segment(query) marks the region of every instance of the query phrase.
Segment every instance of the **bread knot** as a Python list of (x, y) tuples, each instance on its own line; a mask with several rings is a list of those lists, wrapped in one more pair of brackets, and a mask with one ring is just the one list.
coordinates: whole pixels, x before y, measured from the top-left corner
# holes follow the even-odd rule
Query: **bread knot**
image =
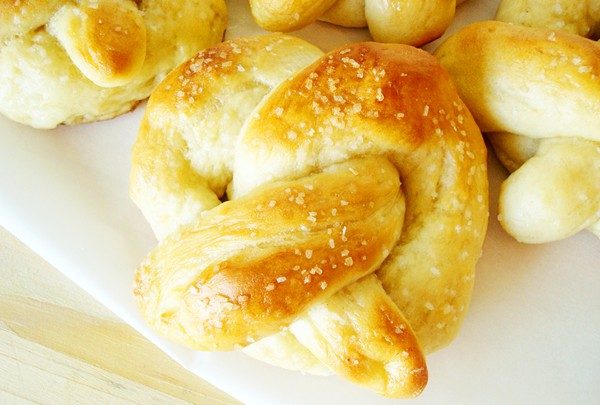
[(246, 353), (280, 366), (321, 374), (333, 372), (388, 396), (414, 396), (421, 392), (428, 378), (424, 354), (443, 346), (455, 336), (470, 299), (475, 264), (480, 254), (487, 223), (486, 153), (479, 130), (454, 90), (451, 80), (430, 54), (408, 46), (361, 43), (326, 53), (297, 38), (278, 34), (233, 40), (205, 50), (172, 72), (152, 95), (133, 150), (130, 192), (161, 240), (136, 272), (134, 292), (144, 318), (160, 333), (198, 350), (230, 350), (243, 348)]
[[(2, 113), (17, 121), (37, 127), (50, 128), (62, 123), (73, 123), (108, 118), (131, 109), (138, 101), (148, 96), (152, 89), (168, 71), (191, 56), (199, 49), (220, 41), (225, 27), (226, 9), (222, 0), (209, 1), (204, 4), (188, 4), (182, 11), (180, 2), (149, 0), (144, 1), (122, 0), (52, 0), (40, 2), (30, 0), (2, 1), (0, 17), (0, 104)], [(183, 36), (178, 30), (189, 29)]]
[(600, 235), (600, 43), (564, 32), (524, 27), (491, 21), (479, 23), (466, 27), (450, 38), (436, 51), (436, 55), (455, 79), (460, 93), (483, 131), (487, 132), (500, 160), (512, 173), (500, 189), (499, 220), (506, 231), (520, 241), (530, 243), (540, 243), (563, 239), (587, 228)]
[(288, 32), (299, 29), (319, 19), (320, 20), (347, 27), (368, 27), (373, 38), (379, 42), (401, 43), (417, 46), (425, 44), (441, 36), (453, 20), (457, 5), (465, 0), (393, 0), (389, 1), (371, 0), (261, 0), (250, 0), (251, 11), (258, 25), (267, 30)]
[(567, 0), (502, 0), (497, 11), (496, 20), (531, 27), (556, 30), (596, 39), (600, 38), (600, 2), (596, 0), (581, 0), (577, 1)]

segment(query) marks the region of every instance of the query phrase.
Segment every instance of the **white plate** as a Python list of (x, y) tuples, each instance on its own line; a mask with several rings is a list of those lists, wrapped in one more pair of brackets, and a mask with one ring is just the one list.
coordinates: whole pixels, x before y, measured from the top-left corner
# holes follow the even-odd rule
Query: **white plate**
[[(136, 311), (131, 294), (132, 271), (155, 243), (149, 227), (127, 195), (130, 150), (144, 108), (107, 122), (40, 132), (0, 118), (0, 223), (56, 267), (187, 368), (246, 403), (312, 403), (376, 404), (390, 401), (334, 377), (314, 377), (274, 368), (238, 353), (220, 354), (197, 353), (164, 341), (146, 327)], [(496, 220), (495, 204), (499, 184), (505, 173), (492, 157), (490, 165), (492, 214), (483, 257), (479, 263), (473, 300), (461, 333), (449, 347), (428, 357), (430, 376), (428, 387), (415, 403), (550, 403), (597, 402), (600, 395), (600, 242), (591, 233), (583, 232), (565, 241), (539, 246), (518, 244), (504, 233)], [(341, 30), (325, 24), (316, 24), (297, 33), (327, 50), (344, 43), (368, 38), (364, 30)], [(247, 0), (231, 0), (229, 37), (261, 32), (248, 16)], [(497, 1), (472, 0), (461, 6), (454, 30), (465, 22), (493, 17)]]

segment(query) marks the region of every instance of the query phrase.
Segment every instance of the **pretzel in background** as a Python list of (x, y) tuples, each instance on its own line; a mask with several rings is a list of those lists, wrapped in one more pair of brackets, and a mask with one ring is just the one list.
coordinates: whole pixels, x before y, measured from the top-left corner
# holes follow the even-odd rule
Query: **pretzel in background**
[[(451, 37), (436, 50), (435, 54), (456, 82), (460, 93), (482, 130), (486, 132), (501, 162), (512, 173), (500, 188), (499, 220), (506, 231), (518, 240), (527, 243), (543, 243), (566, 238), (586, 228), (600, 236), (600, 43), (570, 33), (490, 21), (473, 24), (464, 28)], [(598, 26), (597, 2), (553, 2), (563, 10), (580, 11), (556, 15), (550, 26), (579, 27), (578, 32), (592, 35)], [(518, 21), (528, 20), (529, 25), (544, 26), (557, 8), (541, 6), (536, 12), (512, 15)], [(526, 2), (503, 2), (498, 14), (505, 18), (517, 7), (509, 7), (509, 3), (522, 5)], [(571, 19), (576, 14), (584, 19), (577, 24)], [(528, 8), (537, 7), (539, 2), (529, 2)], [(531, 18), (542, 14), (547, 15), (539, 21)]]
[(258, 25), (267, 30), (287, 32), (299, 29), (316, 21), (320, 20), (347, 27), (368, 27), (374, 40), (379, 42), (398, 43), (420, 46), (432, 41), (441, 36), (453, 20), (457, 4), (461, 3), (465, 0), (318, 0), (250, 0), (251, 11)]
[(134, 108), (140, 100), (145, 99), (169, 71), (199, 50), (222, 40), (226, 22), (226, 8), (223, 0), (197, 1), (151, 0), (43, 0), (2, 0), (0, 4), (0, 112), (13, 120), (38, 128), (52, 128), (62, 123), (73, 124), (111, 118)]

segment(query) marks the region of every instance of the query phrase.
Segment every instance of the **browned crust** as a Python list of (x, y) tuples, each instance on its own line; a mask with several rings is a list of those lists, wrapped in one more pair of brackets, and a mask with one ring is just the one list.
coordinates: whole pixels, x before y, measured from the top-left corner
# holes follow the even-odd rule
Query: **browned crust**
[[(177, 289), (182, 306), (162, 324), (154, 325), (171, 335), (169, 322), (180, 322), (184, 329), (190, 326), (185, 317), (187, 312), (197, 320), (194, 330), (189, 330), (194, 346), (208, 350), (230, 350), (274, 333), (287, 326), (311, 305), (321, 301), (365, 275), (376, 270), (399, 237), (404, 205), (401, 197), (398, 176), (393, 166), (381, 159), (369, 160), (365, 163), (359, 162), (350, 166), (345, 165), (333, 173), (323, 173), (293, 182), (282, 182), (259, 188), (246, 197), (225, 203), (208, 212), (195, 224), (184, 228), (161, 243), (137, 272), (135, 294), (141, 307), (149, 319), (155, 318), (156, 304), (161, 302), (161, 291), (169, 277), (181, 278), (184, 274), (187, 281)], [(373, 172), (373, 178), (354, 175), (348, 168), (363, 172)], [(380, 188), (375, 192), (368, 187), (374, 177)], [(178, 311), (186, 312), (179, 317)]]

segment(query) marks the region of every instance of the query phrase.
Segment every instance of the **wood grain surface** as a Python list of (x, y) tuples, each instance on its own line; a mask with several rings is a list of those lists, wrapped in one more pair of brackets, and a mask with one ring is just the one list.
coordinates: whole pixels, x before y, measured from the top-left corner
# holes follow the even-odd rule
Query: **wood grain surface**
[(129, 326), (121, 321), (5, 230), (0, 227), (0, 404), (39, 403), (58, 404), (98, 404), (129, 403), (152, 404), (189, 403), (200, 404), (236, 404), (235, 400), (181, 367)]

